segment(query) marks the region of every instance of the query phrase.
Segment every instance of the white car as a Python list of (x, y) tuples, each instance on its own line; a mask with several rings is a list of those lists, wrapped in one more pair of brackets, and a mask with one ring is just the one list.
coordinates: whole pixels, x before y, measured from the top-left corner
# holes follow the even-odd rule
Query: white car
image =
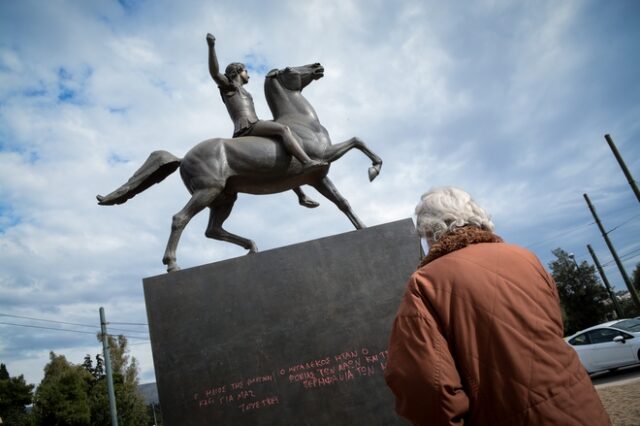
[(640, 318), (610, 321), (588, 328), (566, 338), (565, 341), (575, 349), (583, 365), (590, 374), (606, 370), (613, 370), (625, 366), (640, 363)]

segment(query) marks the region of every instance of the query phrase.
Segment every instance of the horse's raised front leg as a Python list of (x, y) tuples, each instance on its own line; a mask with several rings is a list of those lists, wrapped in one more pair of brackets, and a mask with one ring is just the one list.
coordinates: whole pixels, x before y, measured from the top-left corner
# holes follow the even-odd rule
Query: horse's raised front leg
[(372, 165), (368, 170), (369, 181), (371, 181), (376, 178), (380, 171), (382, 164), (382, 159), (370, 150), (364, 142), (356, 137), (354, 137), (344, 142), (328, 146), (322, 157), (322, 159), (330, 163), (340, 158), (350, 150), (355, 148), (359, 150), (372, 160)]
[(167, 271), (171, 272), (179, 270), (176, 260), (176, 252), (180, 237), (185, 227), (194, 216), (205, 208), (213, 203), (220, 192), (219, 188), (209, 188), (202, 190), (198, 190), (194, 192), (191, 198), (182, 210), (173, 216), (170, 236), (167, 244), (163, 258), (163, 264), (167, 265)]
[(367, 228), (354, 213), (351, 208), (348, 202), (338, 191), (328, 177), (325, 177), (317, 183), (311, 185), (324, 196), (335, 204), (341, 211), (345, 213), (357, 230), (358, 229)]
[(223, 229), (222, 225), (229, 216), (237, 198), (237, 194), (225, 194), (224, 197), (220, 197), (210, 208), (210, 216), (208, 226), (205, 235), (209, 238), (225, 241), (239, 245), (253, 253), (258, 251), (257, 247), (253, 241), (231, 233)]
[(308, 208), (315, 208), (319, 206), (319, 203), (318, 203), (312, 199), (307, 196), (300, 187), (297, 187), (293, 189), (298, 198), (298, 201), (300, 205)]

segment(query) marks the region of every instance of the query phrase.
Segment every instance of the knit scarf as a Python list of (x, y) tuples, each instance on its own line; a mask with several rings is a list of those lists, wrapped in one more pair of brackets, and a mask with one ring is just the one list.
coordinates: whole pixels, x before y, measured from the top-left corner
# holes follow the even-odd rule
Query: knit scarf
[(472, 225), (468, 225), (449, 232), (444, 235), (430, 247), (428, 254), (424, 257), (419, 266), (421, 267), (440, 257), (473, 244), (484, 243), (499, 243), (503, 242), (502, 238), (490, 231)]

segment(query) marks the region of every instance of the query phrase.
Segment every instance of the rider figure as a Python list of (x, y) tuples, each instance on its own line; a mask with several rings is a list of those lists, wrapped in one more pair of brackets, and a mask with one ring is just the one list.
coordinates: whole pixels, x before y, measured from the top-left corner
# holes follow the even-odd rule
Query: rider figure
[(224, 103), (234, 124), (234, 132), (233, 137), (248, 136), (278, 137), (282, 142), (287, 152), (300, 161), (305, 169), (323, 166), (328, 163), (322, 161), (311, 159), (302, 148), (299, 141), (287, 126), (271, 120), (259, 120), (256, 114), (252, 97), (242, 86), (248, 83), (249, 77), (245, 65), (240, 63), (232, 63), (226, 67), (225, 74), (220, 74), (215, 48), (215, 37), (207, 33), (207, 40), (209, 48), (209, 69), (211, 76), (218, 86)]

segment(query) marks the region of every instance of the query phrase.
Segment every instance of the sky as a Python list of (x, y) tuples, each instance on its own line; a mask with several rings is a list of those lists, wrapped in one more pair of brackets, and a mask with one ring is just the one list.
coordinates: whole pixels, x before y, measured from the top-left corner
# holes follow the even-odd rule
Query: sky
[[(533, 250), (545, 265), (555, 258), (550, 251), (558, 247), (575, 254), (576, 261), (593, 263), (585, 246), (591, 243), (615, 291), (626, 289), (582, 196), (588, 193), (629, 275), (640, 260), (640, 206), (603, 136), (610, 133), (633, 176), (640, 176), (640, 1), (422, 1), (340, 0), (218, 1), (38, 1), (0, 2), (0, 359), (12, 375), (23, 374), (29, 383), (40, 383), (50, 350), (80, 364), (85, 354), (98, 354), (99, 307), (104, 307), (111, 332), (127, 334), (133, 355), (139, 360), (141, 383), (155, 381), (141, 279), (165, 273), (162, 257), (172, 217), (190, 198), (177, 173), (120, 206), (99, 207), (94, 196), (107, 194), (125, 182), (154, 150), (164, 149), (180, 157), (203, 139), (231, 136), (234, 128), (208, 71), (206, 33), (214, 34), (222, 68), (229, 62), (246, 62), (251, 78), (249, 85), (259, 118), (272, 119), (263, 94), (263, 78), (270, 69), (320, 62), (326, 74), (303, 91), (336, 144), (357, 135), (385, 161), (378, 179), (367, 181), (368, 158), (354, 150), (331, 165), (329, 176), (365, 224), (372, 226), (411, 217), (421, 194), (435, 186), (452, 185), (465, 189), (491, 213), (499, 236)], [(322, 205), (312, 210), (299, 206), (293, 192), (262, 196), (240, 195), (224, 228), (254, 240), (261, 251), (354, 230), (347, 217), (312, 188), (304, 190)], [(178, 248), (178, 263), (185, 268), (245, 255), (243, 248), (203, 237), (209, 214), (202, 212), (187, 227)]]

